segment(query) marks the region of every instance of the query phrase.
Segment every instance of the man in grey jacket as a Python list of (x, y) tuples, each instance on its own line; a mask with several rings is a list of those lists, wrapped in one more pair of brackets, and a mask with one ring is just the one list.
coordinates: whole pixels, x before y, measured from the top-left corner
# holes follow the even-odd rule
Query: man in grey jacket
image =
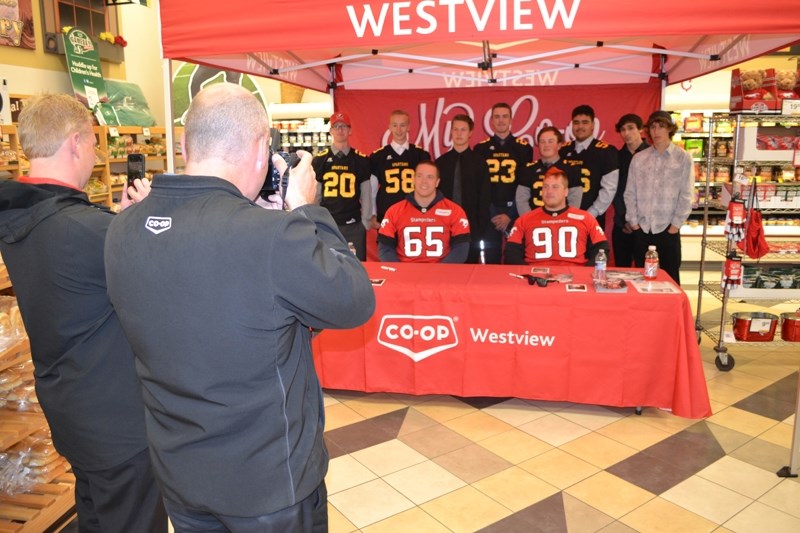
[[(327, 210), (313, 204), (316, 188), (310, 153), (303, 152), (299, 165), (291, 171), (285, 203), (290, 212), (263, 209), (253, 203), (262, 186), (268, 165), (269, 128), (266, 112), (252, 94), (233, 84), (216, 84), (196, 95), (187, 113), (183, 146), (186, 159), (185, 175), (156, 175), (149, 196), (122, 213), (109, 229), (106, 254), (109, 293), (136, 356), (146, 410), (147, 431), (156, 475), (175, 531), (326, 531), (327, 525), (325, 478), (328, 456), (323, 439), (324, 419), (322, 396), (311, 353), (311, 329), (352, 328), (365, 322), (374, 312), (375, 297), (365, 270), (352, 253)], [(287, 165), (278, 155), (272, 160), (281, 172)]]

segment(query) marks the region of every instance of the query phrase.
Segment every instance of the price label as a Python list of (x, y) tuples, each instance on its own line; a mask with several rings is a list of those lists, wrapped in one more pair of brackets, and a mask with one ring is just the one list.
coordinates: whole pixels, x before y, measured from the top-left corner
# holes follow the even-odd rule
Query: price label
[(781, 113), (785, 115), (800, 115), (800, 99), (782, 99), (782, 109)]
[(115, 127), (109, 127), (109, 136), (112, 137), (119, 137), (119, 132), (117, 128)]
[(145, 137), (149, 137), (151, 136), (150, 129), (147, 127), (143, 127), (142, 130), (142, 132)]
[(733, 343), (737, 343), (733, 332), (731, 331), (725, 331), (723, 334), (723, 342), (727, 344)]

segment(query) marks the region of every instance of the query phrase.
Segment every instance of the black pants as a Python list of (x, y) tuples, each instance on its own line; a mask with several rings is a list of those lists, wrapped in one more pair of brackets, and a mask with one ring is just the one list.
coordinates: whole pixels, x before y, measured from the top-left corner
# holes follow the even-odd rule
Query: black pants
[(633, 233), (624, 233), (621, 227), (615, 225), (612, 231), (612, 243), (615, 262), (615, 266), (626, 268), (632, 266), (634, 254), (634, 237)]
[(655, 245), (659, 256), (659, 266), (663, 270), (680, 286), (681, 244), (680, 233), (671, 234), (666, 230), (660, 233), (653, 234), (644, 232), (640, 229), (634, 232), (634, 259), (636, 266), (640, 268), (644, 266), (644, 257), (649, 245)]
[(356, 249), (356, 255), (362, 262), (366, 261), (366, 231), (360, 220), (352, 224), (342, 225), (337, 225), (338, 228), (347, 242), (352, 242)]
[(128, 532), (133, 533), (166, 533), (168, 529), (167, 518), (161, 494), (152, 472), (149, 451), (145, 450), (118, 466), (103, 471), (89, 471), (73, 468), (73, 472), (76, 478), (75, 495), (79, 529), (80, 533)]
[(164, 500), (176, 533), (213, 532), (228, 533), (326, 533), (328, 529), (327, 500), (327, 492), (324, 480), (312, 494), (293, 506), (269, 514), (252, 517), (235, 517), (194, 511), (174, 502)]

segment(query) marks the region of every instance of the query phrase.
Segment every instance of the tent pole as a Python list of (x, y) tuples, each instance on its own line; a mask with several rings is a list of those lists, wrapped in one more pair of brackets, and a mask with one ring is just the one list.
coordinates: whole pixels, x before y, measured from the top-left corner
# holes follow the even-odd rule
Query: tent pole
[(171, 59), (166, 58), (162, 60), (162, 67), (164, 83), (164, 102), (165, 124), (166, 142), (167, 172), (171, 173), (175, 173), (175, 138), (173, 112), (172, 87), (172, 64)]

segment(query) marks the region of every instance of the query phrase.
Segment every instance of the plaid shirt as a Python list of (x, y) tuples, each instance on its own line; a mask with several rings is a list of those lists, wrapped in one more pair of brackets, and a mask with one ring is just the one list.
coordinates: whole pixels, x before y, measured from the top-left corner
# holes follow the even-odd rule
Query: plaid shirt
[(682, 149), (671, 143), (665, 151), (659, 152), (652, 146), (634, 155), (630, 165), (627, 184), (624, 195), (625, 206), (627, 210), (626, 219), (632, 226), (639, 225), (645, 233), (661, 233), (671, 225), (680, 227), (690, 214), (694, 189), (694, 170), (691, 156)]

